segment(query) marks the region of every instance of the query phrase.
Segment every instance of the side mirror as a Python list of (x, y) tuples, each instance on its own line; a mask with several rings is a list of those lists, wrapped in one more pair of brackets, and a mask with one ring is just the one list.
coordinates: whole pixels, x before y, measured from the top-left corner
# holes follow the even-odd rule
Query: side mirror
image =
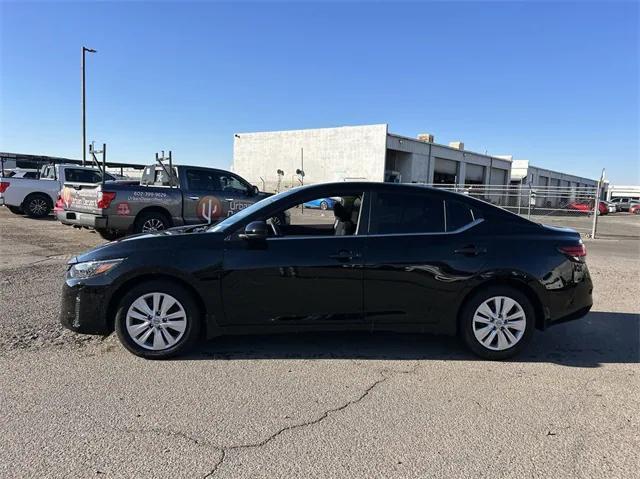
[(244, 232), (239, 235), (240, 238), (246, 240), (265, 240), (268, 236), (268, 226), (265, 221), (253, 221), (246, 226)]
[(256, 196), (259, 194), (259, 190), (257, 186), (253, 185), (252, 185), (250, 190), (249, 193), (250, 196)]

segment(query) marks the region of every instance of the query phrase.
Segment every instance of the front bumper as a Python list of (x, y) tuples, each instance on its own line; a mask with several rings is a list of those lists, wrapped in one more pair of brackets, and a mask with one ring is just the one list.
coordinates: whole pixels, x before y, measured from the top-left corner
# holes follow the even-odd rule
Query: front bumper
[(71, 283), (68, 279), (63, 286), (61, 308), (59, 320), (63, 326), (73, 331), (84, 334), (107, 335), (112, 332), (113, 326), (108, 315), (108, 300), (105, 287), (90, 286), (82, 283)]
[(107, 228), (107, 217), (86, 213), (73, 212), (62, 210), (57, 213), (56, 216), (59, 221), (66, 225), (70, 225), (96, 229), (103, 229)]

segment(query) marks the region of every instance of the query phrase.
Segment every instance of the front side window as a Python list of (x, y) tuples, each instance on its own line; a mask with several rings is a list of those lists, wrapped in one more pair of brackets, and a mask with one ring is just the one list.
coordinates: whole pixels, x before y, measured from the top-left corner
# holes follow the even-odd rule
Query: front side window
[(422, 193), (410, 193), (380, 192), (375, 195), (372, 205), (369, 234), (438, 233), (445, 231), (444, 212), (444, 203), (442, 199), (434, 195)]
[(268, 222), (277, 224), (273, 236), (289, 237), (294, 236), (354, 236), (357, 230), (362, 208), (363, 193), (350, 194), (352, 195), (311, 198), (277, 213), (270, 218), (265, 218)]
[(232, 193), (248, 194), (249, 190), (248, 186), (236, 177), (232, 175), (225, 174), (221, 174), (219, 178), (220, 178), (221, 191)]

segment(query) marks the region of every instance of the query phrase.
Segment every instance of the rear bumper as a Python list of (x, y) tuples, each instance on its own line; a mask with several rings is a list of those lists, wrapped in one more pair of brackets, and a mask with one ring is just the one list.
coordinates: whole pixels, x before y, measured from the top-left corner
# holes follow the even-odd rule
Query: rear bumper
[(579, 319), (585, 316), (591, 310), (593, 303), (592, 295), (593, 289), (593, 285), (588, 271), (585, 265), (580, 268), (580, 275), (574, 274), (574, 282), (561, 291), (551, 292), (550, 304), (553, 305), (551, 312), (546, 318), (544, 327)]
[(107, 217), (86, 213), (82, 213), (62, 210), (62, 211), (57, 212), (56, 216), (59, 221), (66, 225), (70, 225), (96, 229), (103, 229), (107, 228)]
[(84, 334), (107, 335), (111, 333), (113, 329), (107, 314), (108, 302), (105, 293), (105, 288), (78, 284), (72, 285), (67, 280), (63, 286), (61, 308), (59, 320), (63, 326), (73, 331)]

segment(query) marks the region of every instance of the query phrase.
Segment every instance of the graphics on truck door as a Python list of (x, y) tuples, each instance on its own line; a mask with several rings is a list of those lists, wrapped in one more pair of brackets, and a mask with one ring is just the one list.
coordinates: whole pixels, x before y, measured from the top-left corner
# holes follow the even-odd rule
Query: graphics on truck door
[(232, 215), (255, 202), (250, 197), (251, 187), (234, 175), (225, 172), (194, 168), (187, 168), (186, 173), (187, 189), (183, 193), (183, 204), (185, 224), (211, 223)]

